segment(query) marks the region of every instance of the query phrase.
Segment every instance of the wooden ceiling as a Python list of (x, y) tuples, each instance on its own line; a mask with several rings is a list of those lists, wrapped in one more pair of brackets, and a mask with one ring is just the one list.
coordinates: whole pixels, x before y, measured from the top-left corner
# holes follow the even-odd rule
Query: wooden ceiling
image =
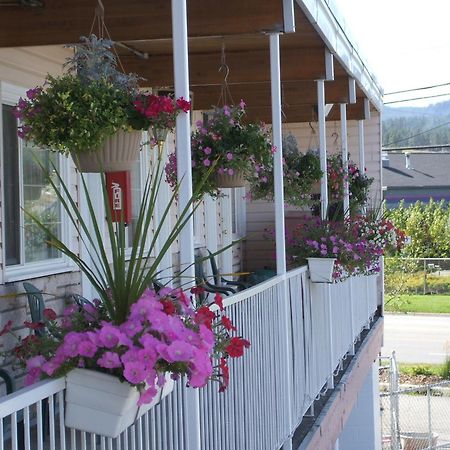
[[(246, 99), (249, 119), (271, 122), (269, 47), (269, 38), (267, 34), (272, 31), (283, 31), (283, 0), (227, 0), (226, 6), (222, 0), (188, 0), (188, 22), (190, 81), (195, 109), (208, 109), (218, 101), (226, 70), (219, 71), (224, 53), (229, 72), (227, 79), (230, 94), (235, 101)], [(142, 86), (171, 88), (173, 84), (173, 72), (171, 28), (171, 2), (167, 0), (103, 0), (105, 11), (105, 22), (112, 39), (123, 43), (145, 55), (140, 57), (123, 47), (116, 47), (126, 72), (134, 72), (145, 79)], [(42, 45), (59, 45), (78, 41), (79, 36), (89, 34), (97, 1), (93, 0), (45, 0), (43, 8), (0, 5), (0, 47), (12, 47)], [(316, 84), (314, 80), (325, 78), (325, 45), (309, 21), (296, 5), (295, 13), (296, 33), (285, 34), (280, 36), (281, 58), (282, 97), (284, 118), (285, 122), (308, 122), (315, 119), (317, 108)], [(325, 82), (326, 102), (335, 104), (349, 101), (349, 85), (347, 72), (335, 61), (335, 80)], [(364, 111), (360, 106), (365, 95), (357, 87), (358, 104), (348, 106), (348, 119), (362, 119)], [(339, 120), (339, 108), (333, 108), (329, 116)]]

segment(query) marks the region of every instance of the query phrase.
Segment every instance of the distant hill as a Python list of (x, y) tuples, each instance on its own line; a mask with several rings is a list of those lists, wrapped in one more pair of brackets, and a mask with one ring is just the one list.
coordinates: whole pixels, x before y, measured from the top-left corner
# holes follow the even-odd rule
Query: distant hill
[(386, 106), (383, 110), (383, 146), (430, 145), (450, 144), (450, 100), (425, 107), (392, 107)]

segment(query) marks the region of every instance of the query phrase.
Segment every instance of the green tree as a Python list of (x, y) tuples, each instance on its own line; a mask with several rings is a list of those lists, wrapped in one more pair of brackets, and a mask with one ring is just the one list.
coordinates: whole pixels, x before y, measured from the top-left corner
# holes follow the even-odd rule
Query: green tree
[(403, 230), (411, 239), (411, 243), (403, 248), (400, 255), (404, 257), (421, 258), (431, 258), (450, 257), (450, 207), (443, 201), (437, 202), (431, 199), (428, 203), (418, 202), (406, 208), (402, 201), (397, 208), (387, 211), (387, 215), (393, 222), (398, 227)]

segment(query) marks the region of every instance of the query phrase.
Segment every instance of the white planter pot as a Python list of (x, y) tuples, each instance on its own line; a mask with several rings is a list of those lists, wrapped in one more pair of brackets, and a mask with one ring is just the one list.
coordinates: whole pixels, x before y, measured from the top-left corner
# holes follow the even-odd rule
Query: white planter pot
[(307, 258), (311, 281), (317, 283), (333, 283), (333, 274), (334, 264), (336, 260), (335, 258)]
[(157, 404), (173, 390), (174, 383), (169, 374), (166, 374), (166, 382), (164, 386), (150, 404), (139, 407), (137, 403), (139, 396), (138, 390), (125, 382), (121, 382), (118, 378), (107, 374), (85, 369), (75, 369), (67, 374), (66, 381), (65, 426), (79, 430), (114, 438), (135, 422), (135, 420)]
[(76, 153), (72, 153), (72, 157), (79, 170), (86, 173), (112, 172), (119, 171), (128, 171), (132, 169), (134, 163), (139, 157), (140, 143), (142, 136), (142, 131), (136, 131), (128, 132), (120, 130), (115, 134), (107, 138), (100, 147), (92, 151)]
[(226, 173), (220, 174), (216, 173), (216, 184), (218, 188), (230, 188), (243, 187), (246, 183), (243, 172), (239, 170), (235, 170), (233, 175), (231, 176)]

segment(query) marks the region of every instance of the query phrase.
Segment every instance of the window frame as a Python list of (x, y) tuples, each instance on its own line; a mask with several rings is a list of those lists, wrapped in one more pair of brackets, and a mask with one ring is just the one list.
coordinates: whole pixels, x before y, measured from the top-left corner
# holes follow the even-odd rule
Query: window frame
[[(3, 276), (4, 282), (14, 282), (30, 278), (34, 278), (68, 272), (76, 270), (76, 266), (64, 254), (59, 257), (41, 261), (27, 263), (23, 262), (24, 254), (24, 235), (23, 231), (24, 221), (24, 213), (20, 209), (20, 258), (22, 262), (10, 266), (6, 266), (6, 254), (2, 255)], [(1, 104), (14, 106), (20, 98), (26, 95), (26, 88), (17, 86), (1, 81), (0, 84), (0, 94)], [(23, 206), (23, 140), (18, 137), (19, 163), (19, 194), (20, 202)], [(58, 156), (61, 175), (65, 183), (70, 184), (70, 168), (69, 159), (60, 154)], [(61, 241), (68, 243), (71, 236), (68, 217), (63, 213), (61, 215)], [(3, 156), (4, 152), (3, 143), (3, 118), (2, 111), (0, 111), (0, 139), (0, 162), (2, 169), (1, 179), (3, 184)], [(1, 209), (1, 217), (2, 223), (5, 223), (5, 210), (3, 206)], [(6, 243), (5, 227), (2, 227), (2, 242)], [(4, 206), (5, 204), (5, 190), (2, 187), (1, 197)]]

